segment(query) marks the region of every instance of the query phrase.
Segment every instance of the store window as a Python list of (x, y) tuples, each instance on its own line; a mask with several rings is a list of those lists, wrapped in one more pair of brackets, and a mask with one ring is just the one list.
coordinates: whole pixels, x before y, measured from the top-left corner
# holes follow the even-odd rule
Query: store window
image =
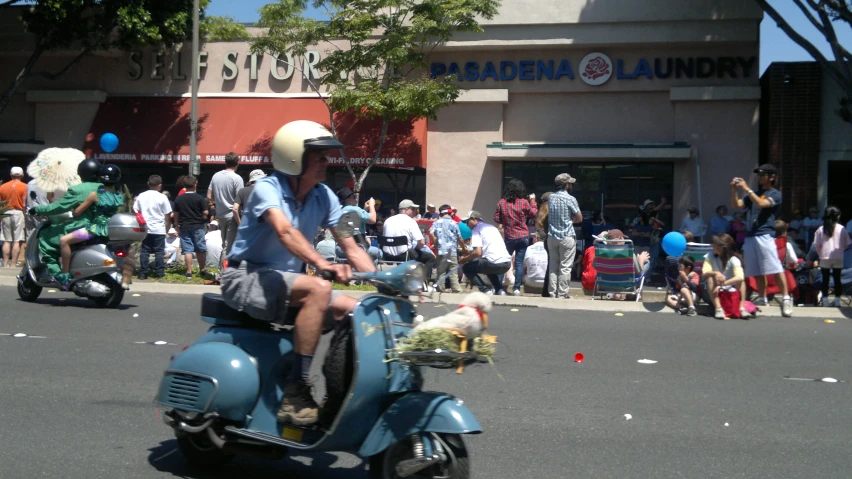
[(543, 193), (553, 190), (553, 180), (558, 174), (566, 172), (577, 179), (572, 193), (577, 199), (584, 216), (584, 222), (591, 222), (598, 214), (602, 214), (608, 226), (638, 233), (635, 238), (638, 247), (649, 241), (641, 225), (635, 224), (641, 206), (646, 199), (651, 199), (658, 205), (662, 197), (666, 199), (666, 204), (658, 216), (666, 225), (666, 231), (671, 230), (672, 220), (671, 203), (672, 199), (674, 170), (672, 163), (650, 163), (646, 162), (616, 163), (566, 162), (542, 161), (538, 162), (504, 162), (504, 185), (509, 180), (515, 178), (524, 182), (528, 192), (533, 192), (540, 198)]

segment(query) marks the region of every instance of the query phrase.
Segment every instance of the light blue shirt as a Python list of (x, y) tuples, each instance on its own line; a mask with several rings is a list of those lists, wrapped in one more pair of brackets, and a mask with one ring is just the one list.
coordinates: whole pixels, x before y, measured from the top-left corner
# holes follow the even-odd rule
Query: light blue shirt
[(361, 220), (361, 224), (360, 228), (361, 234), (366, 235), (366, 226), (370, 218), (370, 213), (365, 210), (364, 209), (354, 205), (345, 205), (341, 210), (343, 214), (352, 211), (356, 212), (359, 216)]
[(573, 216), (580, 211), (578, 203), (576, 199), (566, 191), (562, 190), (552, 194), (548, 200), (548, 236), (560, 241), (567, 237), (576, 237), (573, 225)]
[(460, 230), (458, 225), (449, 216), (445, 216), (431, 225), (430, 232), (435, 234), (438, 244), (438, 255), (446, 255), (454, 254), (457, 252), (458, 242), (460, 238)]
[(319, 228), (331, 228), (336, 227), (341, 216), (341, 209), (337, 198), (329, 187), (324, 184), (319, 184), (309, 192), (303, 204), (298, 202), (291, 190), (285, 176), (277, 171), (256, 182), (253, 192), (246, 205), (232, 250), (229, 256), (229, 262), (245, 261), (255, 265), (290, 272), (300, 272), (304, 263), (288, 251), (281, 242), (276, 231), (263, 219), (263, 213), (272, 208), (281, 210), (295, 228), (299, 230), (305, 238), (313, 238)]

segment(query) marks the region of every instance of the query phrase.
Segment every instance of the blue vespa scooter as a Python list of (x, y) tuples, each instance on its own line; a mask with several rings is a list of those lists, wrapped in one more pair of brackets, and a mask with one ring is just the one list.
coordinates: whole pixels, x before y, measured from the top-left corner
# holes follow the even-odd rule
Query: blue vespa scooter
[[(412, 260), (387, 271), (354, 274), (355, 279), (375, 283), (382, 293), (365, 295), (348, 318), (337, 322), (323, 369), (327, 393), (318, 424), (307, 429), (277, 422), (276, 418), (293, 359), (292, 328), (262, 322), (226, 306), (218, 294), (203, 295), (201, 318), (213, 327), (186, 350), (174, 357), (163, 377), (155, 402), (165, 407), (164, 421), (175, 430), (179, 449), (190, 462), (206, 466), (217, 466), (240, 454), (282, 459), (289, 450), (350, 452), (369, 460), (370, 475), (375, 478), (420, 477), (462, 479), (470, 476), (469, 456), (461, 435), (481, 433), (481, 426), (463, 401), (448, 394), (422, 391), (421, 366), (446, 367), (448, 355), (468, 363), (480, 361), (473, 353), (462, 354), (443, 351), (399, 356), (396, 361), (387, 361), (389, 351), (410, 332), (416, 312), (407, 295), (419, 295), (424, 289), (424, 266)], [(346, 236), (357, 230), (358, 218), (346, 215), (337, 230)]]

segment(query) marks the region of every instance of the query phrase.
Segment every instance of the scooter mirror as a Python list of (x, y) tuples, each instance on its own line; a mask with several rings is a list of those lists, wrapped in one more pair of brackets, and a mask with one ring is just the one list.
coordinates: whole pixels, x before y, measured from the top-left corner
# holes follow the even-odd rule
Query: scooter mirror
[(361, 220), (358, 214), (352, 210), (342, 215), (336, 229), (339, 235), (344, 238), (348, 238), (353, 236), (358, 233), (361, 225)]

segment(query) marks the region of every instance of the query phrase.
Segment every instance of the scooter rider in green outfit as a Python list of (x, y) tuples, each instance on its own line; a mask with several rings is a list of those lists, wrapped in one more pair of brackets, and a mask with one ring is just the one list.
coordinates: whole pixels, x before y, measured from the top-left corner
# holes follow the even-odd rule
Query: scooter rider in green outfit
[[(30, 215), (47, 216), (57, 215), (73, 210), (84, 202), (90, 193), (98, 191), (103, 185), (97, 181), (97, 176), (102, 166), (96, 159), (88, 158), (78, 165), (77, 173), (83, 183), (70, 187), (61, 199), (51, 204), (38, 206), (30, 210)], [(42, 261), (46, 266), (49, 274), (55, 276), (62, 271), (59, 263), (60, 253), (60, 238), (65, 235), (80, 228), (85, 228), (92, 220), (96, 209), (90, 208), (80, 216), (66, 223), (58, 224), (53, 224), (42, 230), (39, 236), (39, 248), (42, 254)]]

